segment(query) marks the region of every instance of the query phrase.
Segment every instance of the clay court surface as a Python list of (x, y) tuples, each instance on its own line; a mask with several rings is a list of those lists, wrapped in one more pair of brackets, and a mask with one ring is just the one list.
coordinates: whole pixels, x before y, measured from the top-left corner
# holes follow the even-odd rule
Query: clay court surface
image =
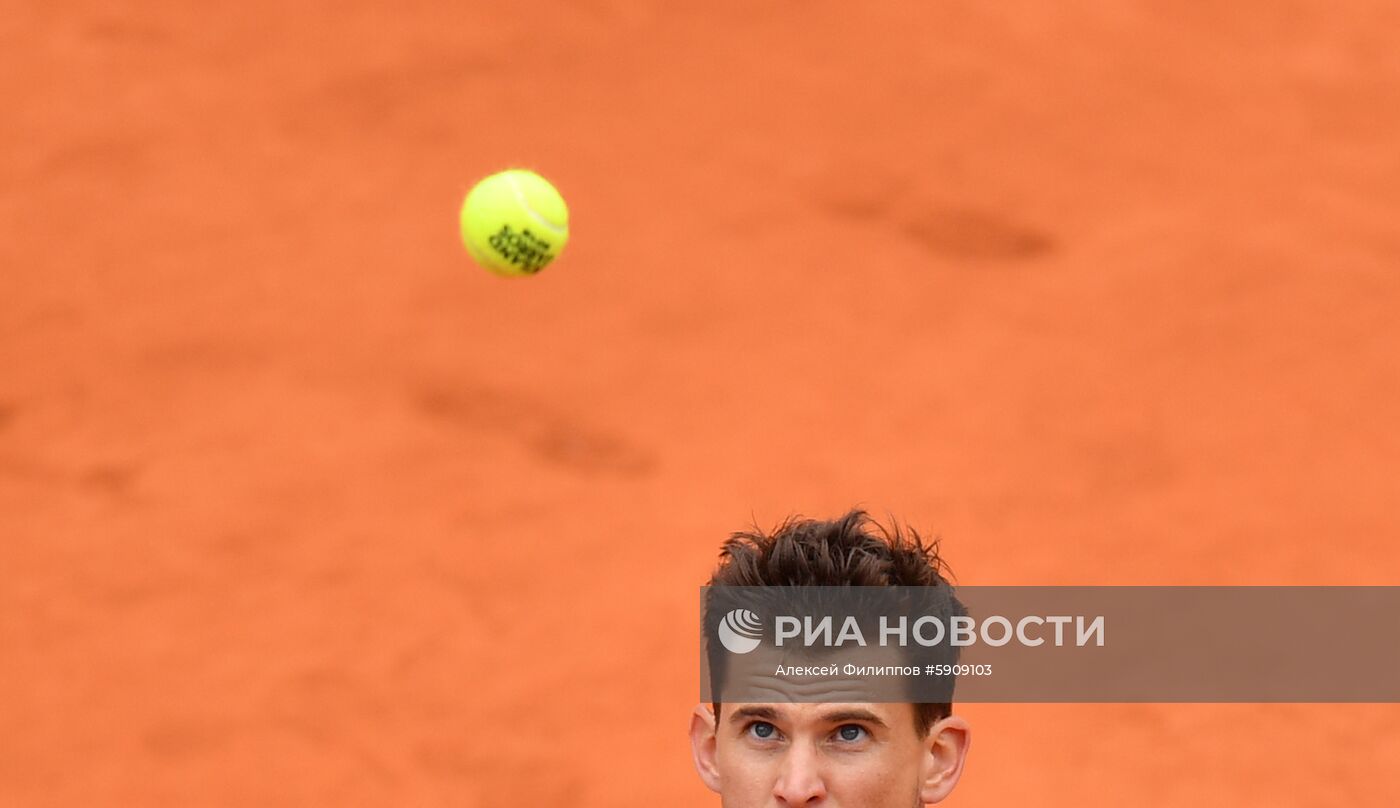
[[(832, 516), (857, 503), (943, 537), (945, 555), (964, 584), (1399, 584), (1400, 344), (1400, 14), (1388, 3), (949, 2), (472, 2), (140, 4), (8, 2), (0, 21), (0, 637), (0, 806), (714, 806), (693, 771), (684, 730), (697, 695), (697, 593), (727, 532), (787, 515)], [(963, 705), (976, 739), (954, 806), (1391, 806), (1400, 802), (1400, 707), (1384, 705)], [(563, 258), (534, 279), (500, 280), (472, 266), (456, 240), (456, 206), (473, 179), (512, 164), (537, 168), (572, 204), (573, 239)]]

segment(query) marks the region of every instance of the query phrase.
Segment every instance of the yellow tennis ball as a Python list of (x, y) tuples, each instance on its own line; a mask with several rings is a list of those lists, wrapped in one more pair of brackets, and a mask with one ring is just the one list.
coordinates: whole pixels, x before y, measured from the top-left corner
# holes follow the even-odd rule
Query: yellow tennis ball
[(568, 211), (562, 196), (549, 182), (534, 172), (523, 169), (509, 169), (481, 179), (466, 195), (460, 213), (461, 236), (466, 249), (475, 261), (488, 270), (504, 276), (523, 276), (536, 274), (559, 255), (568, 240)]

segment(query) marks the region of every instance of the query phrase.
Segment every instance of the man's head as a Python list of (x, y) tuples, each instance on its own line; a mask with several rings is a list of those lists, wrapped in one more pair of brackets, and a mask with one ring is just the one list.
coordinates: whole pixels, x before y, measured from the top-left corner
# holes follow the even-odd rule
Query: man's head
[[(706, 785), (720, 794), (725, 808), (757, 808), (761, 806), (885, 806), (907, 808), (943, 799), (957, 783), (968, 747), (969, 733), (966, 723), (951, 713), (951, 703), (718, 703), (696, 706), (690, 732), (696, 766)], [(769, 534), (757, 531), (736, 533), (723, 546), (720, 563), (709, 583), (711, 587), (947, 587), (936, 544), (925, 542), (915, 531), (877, 525), (863, 511), (853, 511), (834, 521), (790, 520)]]

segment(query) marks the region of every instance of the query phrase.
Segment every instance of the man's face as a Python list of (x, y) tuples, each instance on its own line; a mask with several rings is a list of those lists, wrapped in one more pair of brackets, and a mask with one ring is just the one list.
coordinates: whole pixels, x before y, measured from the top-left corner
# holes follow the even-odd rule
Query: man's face
[(939, 722), (922, 738), (916, 731), (912, 704), (833, 703), (725, 703), (716, 722), (707, 704), (699, 706), (692, 718), (691, 736), (697, 769), (708, 786), (720, 794), (723, 808), (770, 808), (796, 806), (835, 808), (913, 808), (942, 799), (952, 789), (960, 773), (968, 741), (967, 725), (955, 716)]

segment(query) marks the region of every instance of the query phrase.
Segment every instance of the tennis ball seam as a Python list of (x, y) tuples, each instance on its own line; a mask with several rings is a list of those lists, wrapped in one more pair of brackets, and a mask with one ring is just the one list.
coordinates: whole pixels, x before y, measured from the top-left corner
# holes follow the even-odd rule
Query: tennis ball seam
[(567, 227), (554, 224), (533, 208), (529, 203), (515, 176), (507, 174), (505, 178), (522, 210), (542, 226), (556, 234), (563, 235), (567, 233)]

